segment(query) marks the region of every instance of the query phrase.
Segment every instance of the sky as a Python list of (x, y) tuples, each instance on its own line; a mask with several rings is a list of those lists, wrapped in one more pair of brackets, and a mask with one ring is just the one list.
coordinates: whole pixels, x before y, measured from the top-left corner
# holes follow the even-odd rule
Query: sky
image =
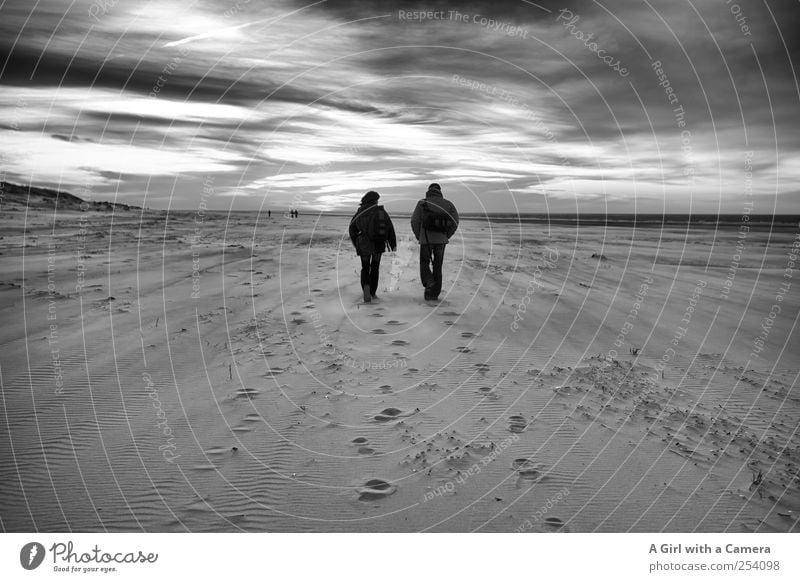
[(278, 210), (353, 211), (366, 190), (377, 190), (388, 210), (409, 212), (432, 181), (464, 212), (800, 213), (800, 87), (798, 83), (800, 4), (794, 0), (613, 0), (450, 2), (239, 0), (218, 1), (0, 0), (0, 177), (7, 181), (57, 188), (91, 200), (108, 200), (163, 209)]

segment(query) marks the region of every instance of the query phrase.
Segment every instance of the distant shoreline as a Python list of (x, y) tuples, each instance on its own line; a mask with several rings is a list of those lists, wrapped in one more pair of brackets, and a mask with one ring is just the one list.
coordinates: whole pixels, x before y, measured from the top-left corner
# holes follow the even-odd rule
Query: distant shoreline
[[(557, 226), (631, 228), (679, 228), (736, 229), (745, 226), (751, 229), (766, 230), (788, 230), (800, 228), (800, 215), (790, 214), (781, 215), (751, 214), (744, 221), (741, 214), (724, 214), (720, 215), (704, 214), (689, 215), (685, 214), (607, 214), (587, 213), (582, 215), (554, 213), (550, 214), (525, 213), (521, 214), (497, 213), (492, 214), (462, 213), (459, 219), (463, 221), (478, 221), (495, 224), (514, 224), (525, 225), (536, 224)], [(300, 210), (300, 218), (351, 218), (353, 213), (333, 212), (316, 212)], [(251, 215), (257, 211), (248, 210), (207, 210), (206, 214), (236, 215)], [(394, 213), (390, 213), (394, 221), (401, 220), (410, 220), (411, 213)], [(194, 211), (172, 209), (169, 214), (193, 213)], [(260, 220), (268, 220), (265, 209), (257, 212)], [(285, 213), (273, 210), (272, 219), (280, 218)], [(168, 212), (163, 210), (152, 210), (161, 213)]]
[[(460, 214), (461, 220), (481, 221), (500, 224), (534, 224), (568, 226), (593, 226), (634, 228), (734, 228), (747, 227), (751, 229), (794, 229), (800, 227), (800, 214), (754, 214), (666, 213), (662, 214), (646, 213), (635, 214), (631, 213), (482, 213), (466, 212)], [(0, 186), (3, 206), (8, 209), (9, 205), (16, 205), (18, 210), (25, 208), (29, 210), (42, 208), (63, 211), (137, 211), (150, 214), (173, 214), (196, 213), (196, 209), (173, 209), (169, 210), (140, 207), (117, 202), (85, 200), (67, 192), (1, 181)], [(301, 217), (352, 217), (353, 212), (320, 212), (298, 209)], [(207, 210), (203, 213), (212, 214), (252, 215), (255, 211), (260, 216), (266, 215), (266, 210)], [(394, 219), (410, 219), (411, 212), (391, 212)], [(283, 216), (289, 210), (274, 208), (275, 218)]]
[[(503, 224), (534, 224), (572, 226), (589, 226), (659, 228), (663, 227), (736, 228), (747, 225), (751, 228), (797, 228), (800, 224), (800, 215), (788, 214), (784, 215), (750, 214), (747, 220), (743, 220), (741, 214), (723, 214), (719, 215), (709, 214), (616, 214), (586, 213), (581, 215), (556, 213), (547, 214), (531, 213), (512, 214), (508, 213), (464, 213), (459, 216), (461, 220), (474, 220)], [(351, 217), (346, 213), (317, 213), (316, 216)], [(410, 214), (402, 213), (392, 213), (393, 218), (410, 218)]]

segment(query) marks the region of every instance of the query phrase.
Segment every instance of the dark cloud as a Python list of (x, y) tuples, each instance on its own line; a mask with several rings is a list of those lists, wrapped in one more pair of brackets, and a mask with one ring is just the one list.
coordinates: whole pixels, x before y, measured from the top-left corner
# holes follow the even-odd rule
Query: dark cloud
[[(478, 1), (459, 1), (455, 0), (437, 1), (403, 0), (399, 1), (387, 0), (329, 0), (312, 6), (314, 10), (322, 11), (345, 20), (356, 20), (374, 15), (389, 14), (397, 15), (398, 11), (410, 12), (417, 11), (427, 12), (432, 11), (442, 12), (456, 11), (469, 14), (479, 14), (488, 18), (513, 20), (520, 22), (533, 21), (544, 18), (563, 7), (563, 2), (552, 0), (531, 1), (517, 0)], [(307, 6), (308, 3), (298, 0), (294, 3), (298, 6)], [(585, 4), (581, 0), (572, 4)]]
[[(19, 47), (8, 54), (4, 72), (0, 78), (0, 84), (24, 87), (92, 87), (181, 101), (200, 101), (230, 105), (252, 106), (264, 102), (281, 102), (305, 105), (309, 104), (358, 113), (377, 115), (393, 115), (375, 104), (356, 99), (351, 100), (334, 96), (326, 96), (327, 91), (302, 88), (296, 85), (279, 83), (264, 77), (263, 73), (242, 68), (218, 66), (213, 71), (203, 68), (207, 63), (202, 60), (194, 61), (190, 57), (175, 50), (172, 57), (146, 61), (141, 60), (113, 59), (100, 62), (87, 55), (69, 55), (50, 51), (40, 54), (29, 48)], [(106, 116), (112, 121), (126, 121), (125, 114), (110, 113)], [(135, 123), (142, 120), (141, 116), (131, 114), (126, 120)]]
[(0, 83), (7, 85), (42, 87), (52, 86), (63, 87), (93, 87), (124, 91), (145, 95), (155, 93), (166, 98), (180, 100), (192, 99), (225, 104), (247, 104), (273, 93), (273, 97), (296, 102), (308, 102), (317, 96), (292, 88), (278, 89), (277, 84), (250, 79), (243, 70), (244, 79), (234, 76), (230, 70), (217, 72), (204, 70), (195, 63), (188, 63), (189, 59), (176, 51), (172, 58), (146, 61), (130, 59), (112, 59), (100, 61), (90, 55), (72, 55), (49, 51), (41, 54), (25, 47), (14, 49), (8, 56)]

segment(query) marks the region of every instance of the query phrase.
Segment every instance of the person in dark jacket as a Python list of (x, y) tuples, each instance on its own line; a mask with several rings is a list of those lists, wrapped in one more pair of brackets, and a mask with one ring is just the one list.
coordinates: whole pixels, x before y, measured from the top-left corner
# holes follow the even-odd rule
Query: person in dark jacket
[[(439, 184), (433, 182), (428, 188), (425, 199), (418, 201), (411, 218), (411, 225), (415, 236), (420, 244), (420, 276), (422, 284), (425, 288), (424, 300), (437, 300), (442, 288), (442, 271), (445, 247), (458, 228), (459, 220), (458, 212), (452, 202), (444, 198)], [(447, 228), (443, 231), (426, 228), (426, 216), (430, 213), (437, 213), (446, 217)]]
[[(383, 208), (377, 204), (380, 196), (376, 191), (369, 191), (363, 196), (359, 207), (349, 226), (349, 234), (357, 253), (360, 257), (362, 266), (361, 271), (360, 282), (363, 293), (364, 302), (370, 303), (373, 298), (377, 298), (376, 292), (378, 287), (381, 256), (388, 245), (392, 252), (396, 250), (396, 235), (390, 218)], [(385, 240), (371, 240), (368, 235), (368, 228), (374, 213), (379, 211), (385, 213), (386, 225)]]

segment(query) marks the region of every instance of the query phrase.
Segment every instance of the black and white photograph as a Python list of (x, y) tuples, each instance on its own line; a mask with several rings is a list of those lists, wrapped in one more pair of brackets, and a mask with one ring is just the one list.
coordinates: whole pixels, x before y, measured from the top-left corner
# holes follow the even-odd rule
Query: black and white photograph
[[(800, 80), (800, 5), (796, 0), (351, 1), (329, 0), (10, 0), (0, 7), (0, 533), (27, 534), (0, 567), (13, 580), (42, 559), (51, 573), (81, 554), (57, 535), (49, 545), (36, 534), (419, 533), (567, 534), (720, 534), (712, 561), (760, 560), (757, 575), (779, 579), (792, 556), (769, 548), (769, 534), (800, 533)], [(637, 556), (654, 564), (673, 550), (643, 537)], [(417, 536), (399, 538), (412, 552)]]

